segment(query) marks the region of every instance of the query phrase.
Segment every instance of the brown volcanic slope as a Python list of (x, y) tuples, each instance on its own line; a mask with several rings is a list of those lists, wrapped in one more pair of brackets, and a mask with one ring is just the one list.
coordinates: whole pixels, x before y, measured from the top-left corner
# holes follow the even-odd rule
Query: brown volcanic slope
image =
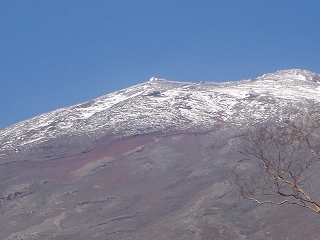
[(236, 139), (231, 137), (228, 129), (202, 133), (176, 133), (140, 135), (122, 139), (110, 138), (96, 142), (92, 151), (74, 156), (41, 162), (26, 161), (3, 164), (0, 169), (1, 195), (0, 239), (7, 239), (140, 239), (298, 239), (313, 239), (312, 237), (320, 235), (318, 216), (302, 209), (289, 206), (281, 207), (259, 206), (253, 203), (238, 199), (229, 186), (221, 181), (221, 176), (227, 172), (231, 167), (238, 166), (249, 169), (253, 165), (231, 150)]
[[(287, 113), (297, 113), (296, 108), (307, 107), (309, 102), (319, 103), (320, 75), (302, 70), (286, 70), (245, 81), (221, 84), (203, 83), (195, 84), (171, 82), (157, 79), (95, 99), (89, 102), (50, 112), (16, 124), (0, 131), (0, 239), (13, 240), (36, 239), (54, 239), (153, 240), (253, 239), (320, 239), (320, 226), (319, 215), (305, 209), (292, 206), (262, 206), (239, 198), (229, 185), (222, 181), (223, 177), (236, 167), (248, 171), (255, 171), (257, 165), (233, 150), (239, 140), (237, 136), (247, 130), (250, 125), (263, 121), (270, 123), (276, 121)], [(320, 187), (319, 177), (320, 173), (315, 167), (312, 177), (315, 187)]]

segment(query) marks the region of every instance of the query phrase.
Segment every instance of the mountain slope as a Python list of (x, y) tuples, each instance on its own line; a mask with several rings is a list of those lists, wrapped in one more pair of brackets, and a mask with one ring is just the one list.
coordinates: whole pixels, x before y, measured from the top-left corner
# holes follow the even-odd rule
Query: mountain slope
[(130, 88), (106, 95), (85, 103), (61, 109), (41, 115), (6, 128), (1, 131), (1, 140), (0, 156), (5, 157), (5, 151), (20, 151), (49, 140), (69, 136), (80, 140), (84, 139), (97, 140), (107, 135), (130, 136), (138, 134), (145, 134), (160, 131), (170, 131), (174, 130), (185, 131), (206, 131), (217, 125), (224, 123), (239, 125), (261, 121), (278, 116), (287, 107), (306, 100), (320, 101), (319, 92), (320, 88), (319, 84), (320, 76), (307, 70), (281, 70), (273, 74), (267, 74), (255, 79), (237, 82), (223, 83), (200, 83), (196, 84), (172, 82), (161, 79), (151, 78), (150, 81)]
[[(255, 171), (256, 165), (233, 150), (239, 134), (258, 122), (273, 122), (313, 103), (320, 102), (320, 75), (304, 70), (293, 69), (280, 71), (253, 79), (226, 83), (182, 83), (153, 78), (149, 81), (78, 105), (56, 110), (16, 124), (0, 131), (0, 239), (189, 239), (287, 239), (310, 239), (320, 235), (317, 215), (302, 209), (296, 209), (291, 206), (261, 206), (245, 201), (240, 201), (229, 185), (222, 182), (220, 177), (236, 166), (249, 171)], [(319, 179), (316, 171), (313, 179)]]

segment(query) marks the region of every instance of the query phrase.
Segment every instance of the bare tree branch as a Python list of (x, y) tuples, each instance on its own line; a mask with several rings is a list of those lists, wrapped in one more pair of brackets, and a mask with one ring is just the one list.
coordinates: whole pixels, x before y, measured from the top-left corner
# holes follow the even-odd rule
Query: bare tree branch
[[(320, 134), (320, 115), (319, 111), (313, 108), (301, 115), (298, 114), (299, 118), (293, 118), (290, 116), (276, 125), (262, 125), (256, 126), (251, 129), (239, 139), (238, 151), (250, 159), (256, 160), (260, 167), (259, 171), (250, 176), (245, 172), (236, 169), (232, 172), (228, 181), (243, 198), (262, 204), (273, 204), (277, 205), (288, 204), (292, 204), (307, 208), (315, 212), (320, 213), (320, 205), (315, 200), (311, 194), (313, 193), (309, 176), (311, 167), (320, 162), (320, 147), (318, 142)], [(265, 200), (267, 197), (273, 197), (272, 199)]]

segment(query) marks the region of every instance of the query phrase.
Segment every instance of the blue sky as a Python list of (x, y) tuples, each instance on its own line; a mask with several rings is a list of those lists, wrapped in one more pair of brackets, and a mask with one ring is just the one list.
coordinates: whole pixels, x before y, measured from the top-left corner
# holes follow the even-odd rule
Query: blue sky
[(186, 0), (62, 0), (0, 0), (0, 128), (7, 126), (45, 112), (83, 102), (117, 90), (147, 81), (153, 76), (171, 80), (196, 82), (201, 81), (224, 82), (251, 78), (282, 69), (298, 68), (305, 69), (320, 73), (319, 57), (320, 53), (320, 1), (316, 0)]

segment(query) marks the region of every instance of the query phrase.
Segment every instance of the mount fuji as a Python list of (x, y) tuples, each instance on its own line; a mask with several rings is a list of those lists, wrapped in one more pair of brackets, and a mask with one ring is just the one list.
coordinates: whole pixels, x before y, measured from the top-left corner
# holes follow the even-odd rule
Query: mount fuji
[(46, 113), (18, 123), (0, 130), (0, 239), (20, 239), (173, 239), (320, 239), (320, 225), (316, 214), (291, 206), (264, 206), (239, 199), (230, 186), (221, 180), (221, 176), (230, 172), (233, 167), (241, 165), (246, 171), (254, 171), (254, 165), (233, 149), (239, 135), (255, 124), (262, 123), (273, 124), (290, 114), (298, 114), (299, 110), (320, 102), (320, 75), (306, 70), (290, 69), (262, 75), (256, 78), (235, 82), (217, 83), (201, 82), (195, 83), (170, 81), (153, 77), (147, 82), (103, 96), (87, 102)]

